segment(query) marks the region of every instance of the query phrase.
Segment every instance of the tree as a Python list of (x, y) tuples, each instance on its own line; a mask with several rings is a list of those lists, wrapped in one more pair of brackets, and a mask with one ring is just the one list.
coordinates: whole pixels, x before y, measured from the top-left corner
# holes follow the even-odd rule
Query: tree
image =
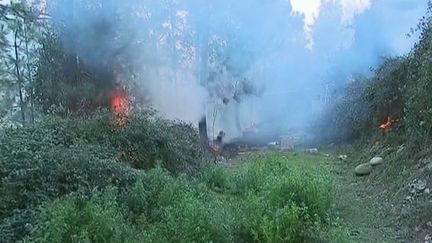
[[(4, 104), (8, 104), (6, 110), (12, 109), (13, 114), (13, 106), (17, 103), (19, 107), (20, 121), (22, 125), (26, 125), (27, 106), (30, 102), (30, 122), (34, 123), (35, 112), (34, 107), (33, 82), (32, 82), (34, 70), (32, 66), (36, 59), (35, 51), (37, 44), (37, 17), (32, 10), (30, 4), (25, 0), (20, 2), (13, 2), (7, 5), (0, 5), (2, 13), (0, 18), (3, 36), (1, 43), (3, 56), (2, 57), (5, 61), (4, 70), (3, 84), (5, 88), (2, 100)], [(19, 99), (15, 102), (14, 100), (15, 96)], [(16, 92), (11, 92), (13, 87)]]

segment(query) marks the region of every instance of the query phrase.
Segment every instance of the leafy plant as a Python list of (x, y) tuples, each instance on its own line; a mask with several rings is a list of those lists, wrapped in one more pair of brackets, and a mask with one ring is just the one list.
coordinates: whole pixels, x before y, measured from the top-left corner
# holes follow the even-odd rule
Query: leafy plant
[[(303, 156), (297, 159), (283, 157), (279, 155), (267, 154), (259, 157), (249, 158), (247, 163), (233, 171), (220, 167), (207, 167), (199, 177), (193, 178), (183, 176), (175, 177), (159, 166), (146, 172), (140, 172), (133, 187), (118, 190), (110, 188), (101, 192), (95, 190), (88, 196), (73, 194), (45, 205), (37, 221), (38, 226), (27, 240), (31, 242), (47, 241), (52, 242), (76, 242), (85, 240), (91, 242), (177, 242), (309, 242), (326, 238), (326, 230), (333, 229), (328, 219), (331, 199), (331, 180), (310, 164), (304, 165), (310, 158)], [(254, 182), (253, 187), (240, 184), (241, 190), (234, 181), (241, 181)], [(217, 190), (215, 185), (221, 182), (227, 186), (222, 190)], [(218, 171), (212, 173), (212, 168)]]

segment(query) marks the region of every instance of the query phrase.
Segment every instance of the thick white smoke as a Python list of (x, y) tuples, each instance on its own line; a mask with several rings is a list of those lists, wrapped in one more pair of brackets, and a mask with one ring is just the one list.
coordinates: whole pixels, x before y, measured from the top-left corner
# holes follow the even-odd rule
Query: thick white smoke
[[(129, 76), (147, 96), (153, 105), (166, 118), (184, 120), (196, 124), (203, 115), (207, 115), (210, 135), (221, 130), (229, 131), (231, 137), (241, 136), (243, 132), (256, 126), (260, 131), (281, 132), (306, 125), (316, 118), (314, 113), (329, 86), (341, 84), (354, 73), (368, 74), (370, 68), (380, 60), (380, 56), (405, 54), (416, 40), (405, 38), (410, 29), (415, 26), (426, 9), (426, 0), (295, 0), (245, 0), (199, 1), (195, 0), (173, 1), (143, 0), (125, 0), (121, 1), (108, 1), (94, 6), (88, 11), (75, 11), (72, 15), (69, 7), (58, 6), (60, 10), (52, 15), (61, 24), (66, 23), (77, 34), (65, 33), (64, 47), (74, 49), (76, 39), (89, 46), (79, 51), (86, 62), (98, 66), (103, 66), (105, 60), (110, 60), (108, 53), (114, 53), (121, 48), (122, 61), (127, 63)], [(245, 79), (258, 89), (260, 96), (247, 94), (237, 98), (232, 86)], [(101, 32), (90, 32), (101, 27), (106, 28)], [(89, 5), (94, 1), (79, 0)]]

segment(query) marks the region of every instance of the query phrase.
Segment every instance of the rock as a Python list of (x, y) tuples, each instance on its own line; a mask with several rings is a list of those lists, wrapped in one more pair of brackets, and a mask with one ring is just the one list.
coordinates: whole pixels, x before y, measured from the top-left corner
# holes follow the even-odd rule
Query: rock
[(357, 176), (361, 176), (368, 175), (372, 172), (373, 168), (371, 164), (367, 163), (362, 164), (358, 165), (355, 169), (355, 173)]
[(381, 157), (377, 156), (373, 158), (368, 162), (373, 166), (375, 166), (383, 163), (384, 161), (385, 160)]
[(225, 157), (221, 156), (217, 156), (216, 159), (216, 163), (221, 164), (225, 164), (227, 161)]
[(425, 236), (424, 243), (432, 243), (432, 234), (428, 234)]
[(405, 146), (404, 145), (400, 145), (398, 148), (397, 152), (398, 154), (404, 151), (405, 150)]
[(338, 159), (343, 161), (347, 160), (348, 156), (346, 155), (340, 155), (339, 154)]
[(426, 223), (427, 226), (431, 228), (432, 228), (432, 221), (430, 221)]
[(426, 181), (420, 179), (415, 181), (414, 180), (413, 187), (417, 192), (421, 192), (425, 191), (427, 185)]
[(306, 152), (309, 153), (314, 154), (318, 153), (318, 149), (316, 148), (310, 148), (312, 149), (307, 149)]
[(428, 188), (427, 187), (424, 191), (425, 194), (430, 194), (430, 189)]
[(278, 142), (272, 142), (268, 143), (268, 146), (277, 146), (278, 144)]

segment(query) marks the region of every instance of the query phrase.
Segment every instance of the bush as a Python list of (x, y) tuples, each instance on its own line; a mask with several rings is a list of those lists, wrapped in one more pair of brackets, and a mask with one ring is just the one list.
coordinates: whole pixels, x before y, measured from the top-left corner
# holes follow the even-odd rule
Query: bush
[(109, 190), (102, 193), (95, 193), (88, 201), (79, 196), (69, 197), (47, 204), (39, 219), (39, 226), (28, 241), (41, 242), (151, 242), (231, 242), (231, 228), (229, 217), (229, 205), (223, 203), (213, 194), (205, 188), (180, 178), (176, 179), (160, 168), (151, 170), (146, 174), (142, 173), (131, 191), (125, 191), (115, 195), (116, 190)]
[(331, 180), (314, 167), (301, 165), (309, 157), (302, 157), (297, 161), (274, 155), (269, 154), (250, 159), (248, 163), (233, 171), (220, 167), (207, 167), (200, 176), (194, 179), (183, 177), (174, 177), (163, 168), (152, 169), (147, 172), (140, 172), (133, 187), (116, 190), (110, 189), (100, 193), (95, 193), (88, 199), (79, 195), (68, 196), (45, 205), (38, 219), (38, 226), (28, 241), (69, 242), (87, 241), (92, 242), (248, 242), (312, 242), (325, 237), (324, 230), (331, 229), (328, 219), (331, 200), (330, 196)]
[[(35, 153), (32, 163), (23, 168), (18, 169), (12, 165), (19, 166), (19, 161), (13, 161), (7, 166), (3, 166), (3, 172), (9, 172), (2, 179), (0, 186), (0, 192), (2, 196), (0, 200), (0, 204), (1, 226), (4, 231), (11, 231), (10, 236), (15, 231), (17, 237), (28, 231), (32, 223), (33, 215), (25, 212), (34, 212), (41, 203), (66, 195), (72, 192), (79, 191), (86, 194), (95, 187), (103, 188), (107, 186), (115, 185), (121, 187), (125, 187), (132, 184), (136, 173), (130, 168), (123, 166), (116, 161), (108, 158), (102, 158), (109, 154), (105, 149), (95, 146), (85, 146), (87, 147), (61, 148), (53, 148), (41, 151)], [(23, 227), (11, 227), (10, 222), (18, 218), (23, 221), (17, 224)]]
[[(266, 154), (250, 158), (238, 168), (230, 170), (224, 167), (203, 163), (203, 154), (199, 147), (198, 135), (190, 125), (163, 120), (146, 114), (130, 117), (128, 125), (120, 128), (111, 126), (107, 115), (98, 114), (86, 119), (48, 119), (32, 127), (4, 130), (0, 142), (1, 167), (0, 202), (0, 237), (8, 243), (23, 240), (27, 242), (231, 242), (307, 242), (313, 236), (320, 237), (323, 229), (327, 227), (330, 204), (330, 180), (312, 167), (303, 167), (297, 162), (278, 155)], [(298, 156), (297, 160), (309, 158)]]
[(408, 59), (404, 57), (396, 57), (394, 58), (386, 58), (379, 67), (375, 71), (374, 76), (370, 79), (363, 95), (372, 113), (374, 124), (380, 124), (386, 121), (388, 117), (398, 120), (398, 126), (402, 128), (404, 124), (403, 118), (404, 114), (405, 100), (404, 93), (406, 88), (406, 84), (408, 76)]
[(225, 192), (230, 190), (233, 188), (231, 175), (226, 169), (226, 168), (219, 166), (210, 164), (203, 168), (201, 172), (201, 178), (200, 176), (201, 181), (205, 183), (207, 187), (213, 190), (221, 192)]
[(324, 142), (336, 142), (340, 143), (354, 140), (363, 137), (371, 132), (374, 127), (372, 122), (373, 120), (373, 116), (364, 96), (368, 83), (367, 79), (359, 78), (348, 84), (333, 104), (328, 107), (322, 118), (316, 127), (316, 133), (320, 135), (319, 139)]
[(70, 196), (50, 203), (48, 209), (43, 211), (40, 216), (40, 223), (33, 234), (38, 236), (30, 241), (35, 242), (51, 242), (55, 243), (80, 242), (110, 242), (114, 243), (127, 242), (131, 242), (130, 240), (134, 234), (132, 227), (128, 226), (124, 219), (121, 211), (117, 204), (115, 190), (108, 190), (103, 193), (95, 193), (88, 201), (78, 196), (74, 197)]
[(386, 58), (376, 69), (372, 77), (358, 85), (349, 84), (347, 91), (342, 94), (342, 99), (337, 100), (325, 114), (319, 127), (318, 133), (323, 135), (327, 142), (343, 141), (357, 139), (365, 137), (370, 141), (378, 131), (377, 126), (390, 117), (397, 122), (385, 133), (390, 133), (391, 140), (387, 138), (385, 142), (401, 142), (408, 139), (414, 144), (428, 144), (432, 137), (432, 85), (431, 81), (432, 73), (432, 65), (430, 59), (432, 52), (432, 4), (429, 0), (427, 13), (421, 20), (416, 30), (420, 32), (420, 39), (408, 56)]
[(34, 217), (40, 204), (78, 191), (83, 194), (87, 194), (95, 188), (102, 189), (106, 187), (130, 188), (134, 183), (137, 173), (135, 169), (147, 169), (154, 168), (158, 162), (171, 173), (175, 174), (196, 172), (203, 162), (203, 154), (200, 150), (197, 133), (190, 125), (158, 119), (148, 114), (142, 114), (131, 117), (128, 124), (122, 128), (110, 126), (110, 116), (101, 112), (85, 119), (68, 119), (48, 118), (32, 127), (1, 130), (0, 145), (0, 192), (2, 196), (0, 200), (0, 226), (2, 238), (9, 242), (13, 242), (29, 232), (33, 226)]
[(432, 53), (432, 4), (429, 2), (429, 16), (422, 21), (420, 27), (422, 32), (420, 40), (413, 50), (410, 57), (409, 64), (409, 68), (410, 75), (407, 84), (407, 92), (405, 93), (406, 105), (406, 116), (407, 130), (409, 137), (417, 141), (425, 143), (431, 140), (432, 134), (432, 85), (431, 81), (432, 73), (432, 65), (430, 61), (430, 56)]
[(147, 169), (154, 168), (158, 162), (172, 173), (192, 172), (200, 165), (203, 160), (203, 153), (199, 144), (199, 137), (197, 131), (190, 125), (182, 123), (175, 123), (160, 119), (149, 119), (145, 117), (137, 116), (130, 118), (128, 125), (115, 131), (111, 140), (113, 146), (117, 148), (122, 152), (121, 159), (125, 161), (135, 168), (140, 169)]
[[(243, 214), (240, 218), (240, 234), (246, 242), (308, 242), (311, 236), (320, 238), (319, 230), (309, 233), (317, 225), (326, 225), (331, 202), (331, 178), (328, 177), (328, 173), (323, 173), (310, 166), (302, 167), (279, 155), (267, 155), (253, 159), (234, 175), (238, 188), (233, 189), (240, 193)], [(304, 158), (299, 158), (299, 162), (303, 163)]]

